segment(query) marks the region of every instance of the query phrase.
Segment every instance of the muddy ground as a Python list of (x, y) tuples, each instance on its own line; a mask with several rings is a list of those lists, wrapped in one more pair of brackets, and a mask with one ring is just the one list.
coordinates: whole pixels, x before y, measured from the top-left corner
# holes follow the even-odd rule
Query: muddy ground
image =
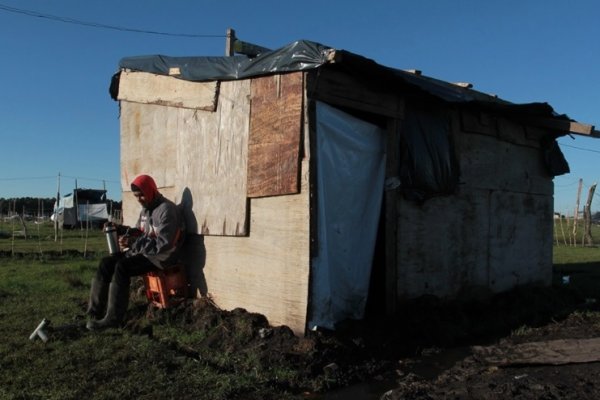
[[(305, 337), (297, 337), (285, 326), (271, 327), (264, 316), (239, 309), (229, 311), (219, 310), (208, 298), (189, 301), (168, 311), (141, 307), (130, 311), (127, 329), (152, 336), (153, 326), (168, 320), (185, 330), (207, 332), (198, 341), (184, 345), (172, 343), (181, 353), (209, 363), (215, 359), (211, 354), (252, 354), (254, 368), (267, 370), (280, 367), (296, 371), (284, 381), (273, 381), (270, 390), (279, 389), (283, 392), (296, 394), (300, 398), (325, 398), (330, 391), (364, 382), (392, 382), (393, 389), (376, 396), (386, 400), (409, 399), (600, 399), (600, 363), (592, 362), (558, 365), (530, 365), (519, 363), (512, 365), (497, 365), (473, 353), (473, 346), (503, 345), (504, 350), (519, 343), (547, 341), (551, 339), (600, 337), (600, 315), (597, 302), (567, 287), (544, 288), (526, 287), (499, 295), (470, 294), (450, 303), (431, 297), (423, 297), (407, 303), (398, 311), (393, 323), (383, 318), (368, 318), (364, 321), (342, 323), (335, 332), (311, 332)], [(253, 397), (244, 398), (262, 398), (259, 392)]]

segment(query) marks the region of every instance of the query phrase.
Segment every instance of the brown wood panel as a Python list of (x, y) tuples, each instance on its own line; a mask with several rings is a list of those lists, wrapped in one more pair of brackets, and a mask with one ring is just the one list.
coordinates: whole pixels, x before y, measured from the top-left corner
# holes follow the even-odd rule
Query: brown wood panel
[(248, 197), (263, 197), (299, 193), (299, 173), (303, 93), (303, 72), (296, 73), (263, 77), (252, 79), (251, 87), (250, 131), (248, 153)]

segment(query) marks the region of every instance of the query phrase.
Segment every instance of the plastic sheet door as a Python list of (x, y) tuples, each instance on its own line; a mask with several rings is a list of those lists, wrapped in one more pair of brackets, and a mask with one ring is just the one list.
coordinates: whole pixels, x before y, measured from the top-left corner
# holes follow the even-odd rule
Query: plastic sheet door
[(372, 262), (384, 189), (385, 169), (385, 138), (383, 129), (319, 101), (316, 108), (317, 221), (318, 251), (311, 261), (311, 314), (308, 325), (309, 330), (321, 327), (334, 330), (336, 323), (346, 319), (363, 319), (368, 294)]

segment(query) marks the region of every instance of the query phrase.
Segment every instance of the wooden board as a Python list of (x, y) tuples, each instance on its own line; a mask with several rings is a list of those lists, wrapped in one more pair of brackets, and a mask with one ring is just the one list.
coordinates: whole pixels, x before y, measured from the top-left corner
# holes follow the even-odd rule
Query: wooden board
[(487, 266), (488, 252), (489, 209), (486, 191), (462, 192), (456, 195), (431, 198), (421, 205), (399, 197), (397, 208), (397, 290), (399, 298), (413, 298), (423, 295), (429, 294), (441, 297), (452, 297), (466, 287), (488, 287), (488, 270)]
[(178, 137), (177, 123), (179, 116), (178, 109), (155, 105), (134, 103), (121, 101), (121, 134), (120, 139), (121, 161), (121, 185), (123, 191), (129, 191), (131, 182), (138, 174), (150, 174), (156, 182), (158, 187), (170, 187), (175, 186), (177, 179), (177, 165), (176, 160)]
[(218, 86), (218, 82), (193, 82), (166, 76), (159, 75), (143, 72), (132, 72), (122, 71), (120, 75), (118, 99), (133, 102), (162, 105), (173, 107), (179, 107), (212, 111), (216, 110)]
[(270, 76), (252, 79), (251, 88), (251, 102), (248, 173), (248, 197), (262, 197), (298, 193), (299, 189), (298, 178), (301, 136), (303, 89), (303, 72), (297, 72), (289, 74)]
[(549, 195), (553, 194), (553, 182), (546, 169), (543, 162), (542, 152), (540, 148), (521, 145), (501, 140), (497, 137), (463, 132), (454, 136), (454, 141), (461, 172), (460, 181), (462, 185), (466, 185), (493, 190), (501, 190)]
[(560, 339), (547, 341), (523, 343), (517, 344), (511, 346), (507, 345), (489, 346), (485, 347), (481, 346), (474, 346), (473, 351), (476, 358), (492, 365), (503, 366), (548, 365), (562, 365), (567, 364), (596, 362), (600, 361), (600, 338), (590, 338), (588, 339)]
[(323, 67), (316, 71), (312, 71), (307, 74), (307, 89), (309, 97), (316, 100), (320, 100), (335, 106), (351, 108), (352, 109), (395, 118), (403, 118), (404, 112), (404, 100), (400, 93), (389, 88), (380, 88), (379, 90), (370, 85), (366, 84), (363, 79), (345, 73), (341, 71), (337, 71)]
[(121, 101), (121, 170), (123, 190), (128, 192), (130, 183), (137, 174), (146, 173), (154, 177), (159, 187), (175, 187), (173, 201), (185, 202), (190, 211), (186, 213), (188, 231), (208, 235), (242, 236), (247, 234), (247, 155), (249, 124), (249, 106), (250, 80), (221, 82), (219, 105), (214, 112)]
[(215, 113), (180, 110), (179, 127), (179, 143), (176, 149), (178, 178), (177, 185), (179, 192), (186, 195), (186, 201), (191, 204), (195, 219), (187, 222), (192, 231), (206, 235), (242, 236), (247, 234), (247, 177), (249, 116), (250, 106), (249, 102), (250, 80), (221, 82), (218, 107)]
[(550, 284), (552, 277), (553, 197), (549, 195), (539, 195), (500, 191), (492, 191), (490, 196), (489, 267), (490, 288), (495, 292), (507, 290), (519, 285), (528, 284)]
[[(206, 261), (202, 270), (207, 292), (219, 307), (226, 309), (242, 307), (251, 312), (257, 312), (266, 316), (272, 325), (286, 325), (299, 335), (304, 334), (308, 304), (310, 260), (309, 241), (309, 221), (308, 160), (302, 162), (302, 187), (299, 194), (251, 199), (251, 228), (249, 237), (232, 238), (209, 236), (205, 237)], [(195, 268), (202, 268), (200, 264)]]

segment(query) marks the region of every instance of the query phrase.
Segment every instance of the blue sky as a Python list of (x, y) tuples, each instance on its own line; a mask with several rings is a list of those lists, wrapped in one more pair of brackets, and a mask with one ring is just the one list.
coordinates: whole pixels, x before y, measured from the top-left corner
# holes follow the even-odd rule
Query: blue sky
[[(600, 125), (600, 1), (521, 0), (487, 1), (476, 0), (364, 1), (345, 0), (333, 1), (231, 0), (227, 1), (157, 0), (0, 0), (0, 7), (12, 7), (81, 21), (146, 31), (219, 36), (195, 38), (137, 33), (118, 30), (96, 28), (0, 10), (0, 190), (0, 197), (55, 197), (60, 172), (61, 193), (67, 193), (75, 187), (107, 189), (109, 198), (121, 199), (119, 179), (119, 105), (109, 98), (109, 80), (123, 56), (161, 54), (175, 56), (224, 55), (226, 28), (235, 28), (238, 38), (270, 48), (277, 48), (299, 39), (307, 39), (365, 56), (385, 65), (402, 69), (420, 69), (426, 75), (453, 82), (471, 82), (476, 90), (495, 94), (514, 103), (549, 102), (555, 110), (581, 122)], [(555, 210), (567, 213), (574, 209), (578, 179), (584, 179), (584, 200), (589, 186), (599, 179), (600, 139), (560, 137), (559, 142), (571, 166), (571, 174), (555, 178)]]

